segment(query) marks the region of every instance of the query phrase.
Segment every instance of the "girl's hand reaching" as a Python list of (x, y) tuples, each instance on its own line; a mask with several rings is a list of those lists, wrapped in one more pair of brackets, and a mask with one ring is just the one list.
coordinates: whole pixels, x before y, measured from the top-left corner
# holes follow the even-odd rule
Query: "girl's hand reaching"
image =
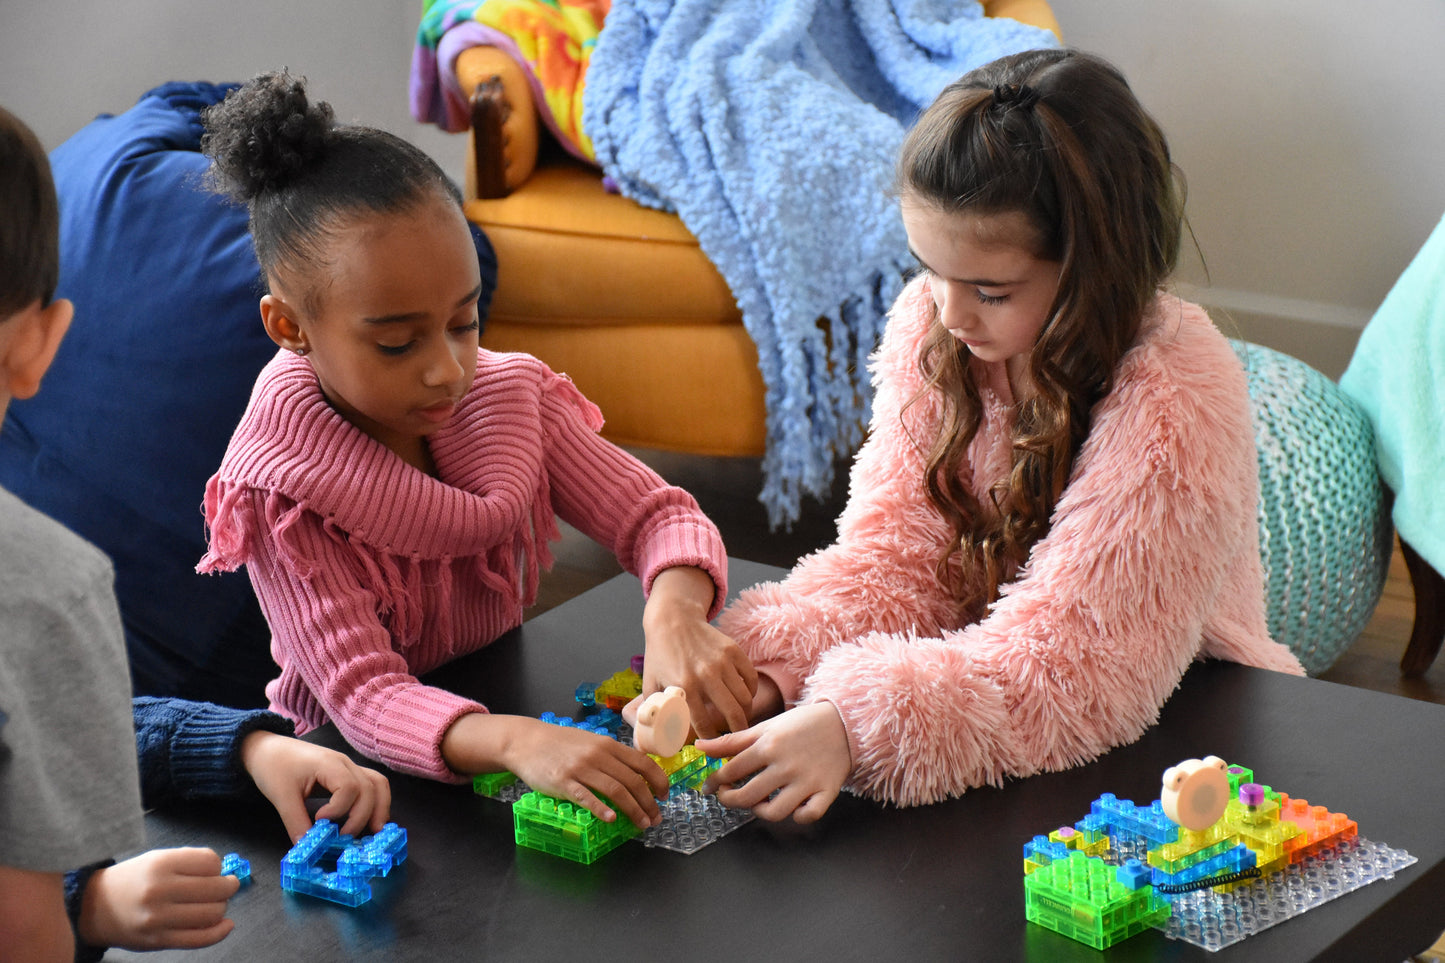
[(621, 813), (642, 829), (661, 819), (657, 799), (666, 797), (670, 788), (667, 775), (644, 754), (607, 737), (582, 730), (554, 725), (523, 716), (470, 713), (459, 718), (445, 733), (441, 747), (442, 756), (451, 768), (460, 773), (494, 772), (508, 769), (534, 790), (561, 799), (569, 800), (610, 823)]
[(668, 777), (646, 754), (601, 735), (553, 725), (536, 720), (522, 720), (529, 723), (519, 735), (518, 743), (522, 757), (509, 768), (530, 787), (545, 794), (573, 801), (607, 822), (615, 821), (618, 810), (640, 828), (647, 828), (660, 819), (659, 798), (666, 798), (669, 788)]
[(235, 876), (220, 876), (222, 860), (213, 850), (203, 848), (156, 849), (94, 872), (84, 892), (77, 929), (82, 940), (94, 946), (112, 946), (141, 951), (175, 948), (197, 948), (212, 945), (231, 933), (235, 922), (225, 917), (227, 902), (241, 885)]
[(317, 818), (327, 818), (339, 823), (346, 816), (339, 832), (355, 835), (366, 829), (376, 833), (389, 817), (390, 789), (386, 777), (376, 770), (360, 766), (340, 752), (268, 731), (255, 731), (245, 735), (240, 748), (241, 763), (258, 788), (275, 807), (293, 843), (299, 840), (314, 824), (306, 809), (306, 798), (318, 787), (331, 792), (331, 799), (316, 812)]
[(715, 758), (731, 757), (707, 782), (704, 791), (715, 792), (719, 801), (728, 807), (749, 808), (761, 818), (776, 822), (791, 816), (800, 824), (818, 820), (834, 801), (852, 769), (846, 729), (835, 706), (827, 701), (791, 708), (746, 730), (695, 743), (698, 749)]
[(642, 621), (646, 640), (642, 696), (676, 685), (685, 691), (695, 733), (704, 738), (745, 729), (757, 684), (757, 674), (748, 658), (734, 641), (706, 621), (717, 590), (707, 573), (696, 568), (675, 566), (658, 574), (654, 580)]

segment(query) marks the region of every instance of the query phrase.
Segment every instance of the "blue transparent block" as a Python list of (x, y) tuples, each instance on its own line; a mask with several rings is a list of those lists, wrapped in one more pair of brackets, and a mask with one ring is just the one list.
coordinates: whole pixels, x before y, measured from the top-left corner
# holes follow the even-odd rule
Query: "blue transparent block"
[(241, 857), (236, 853), (228, 853), (223, 857), (221, 875), (226, 876), (235, 876), (243, 883), (249, 880), (251, 875), (251, 869), (249, 861)]
[[(385, 876), (407, 858), (407, 832), (393, 823), (387, 823), (377, 834), (357, 839), (341, 834), (331, 819), (318, 820), (281, 861), (280, 878), (282, 888), (289, 892), (311, 895), (350, 907), (357, 906), (371, 899), (372, 891), (368, 881), (377, 876)], [(316, 864), (332, 856), (336, 862), (336, 871), (328, 872)]]

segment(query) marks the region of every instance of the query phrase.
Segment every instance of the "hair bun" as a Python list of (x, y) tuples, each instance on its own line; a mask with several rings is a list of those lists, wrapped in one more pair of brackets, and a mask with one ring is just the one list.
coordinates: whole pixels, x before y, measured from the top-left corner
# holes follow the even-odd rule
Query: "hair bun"
[(227, 95), (223, 102), (207, 109), (202, 116), (206, 130), (202, 140), (202, 151), (213, 160), (212, 178), (217, 189), (247, 203), (264, 192), (277, 190), (324, 156), (335, 115), (327, 102), (310, 103), (306, 94), (304, 78), (294, 78), (284, 70), (258, 76)]

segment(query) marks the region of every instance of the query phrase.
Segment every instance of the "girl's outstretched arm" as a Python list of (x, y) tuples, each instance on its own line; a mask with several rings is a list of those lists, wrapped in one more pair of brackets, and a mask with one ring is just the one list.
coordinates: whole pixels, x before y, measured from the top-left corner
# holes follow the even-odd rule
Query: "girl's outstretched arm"
[(313, 824), (304, 803), (317, 787), (332, 794), (317, 815), (343, 823), (342, 831), (353, 835), (366, 828), (378, 831), (388, 818), (390, 797), (388, 782), (380, 772), (354, 764), (345, 754), (293, 738), (293, 724), (275, 712), (247, 710), (176, 698), (147, 696), (132, 699), (143, 803), (150, 808), (175, 802), (241, 798), (251, 793), (252, 783), (276, 809), (292, 841), (299, 839)]
[(720, 629), (738, 641), (760, 672), (775, 682), (788, 706), (797, 702), (805, 679), (824, 652), (872, 632), (938, 632), (961, 623), (961, 610), (935, 576), (937, 562), (950, 536), (946, 524), (929, 503), (923, 484), (926, 445), (935, 432), (940, 412), (938, 398), (928, 394), (913, 401), (922, 386), (915, 359), (932, 322), (931, 299), (917, 281), (899, 297), (873, 365), (875, 393), (869, 437), (853, 460), (848, 503), (838, 522), (838, 540), (832, 545), (801, 560), (783, 582), (767, 582), (744, 591), (717, 621)]
[(710, 625), (726, 596), (726, 555), (719, 532), (686, 491), (670, 485), (643, 463), (598, 435), (596, 411), (569, 382), (553, 374), (541, 398), (542, 420), (547, 432), (546, 461), (553, 505), (559, 516), (614, 553), (622, 567), (640, 579), (648, 599), (643, 625), (645, 635), (644, 696), (673, 684), (684, 688), (698, 733), (705, 735), (744, 727), (757, 680), (751, 664), (733, 640)]
[[(459, 781), (461, 775), (444, 761), (440, 748), (443, 734), (461, 715), (486, 712), (478, 702), (421, 682), (377, 615), (378, 600), (356, 571), (355, 554), (312, 513), (300, 512), (287, 524), (286, 539), (291, 558), (283, 558), (270, 539), (257, 539), (255, 551), (246, 561), (258, 599), (272, 629), (272, 648), (283, 668), (274, 699), (302, 717), (296, 726), (303, 734), (325, 715), (357, 751), (396, 770), (439, 780)], [(264, 511), (266, 495), (257, 494), (253, 511)]]
[(642, 694), (649, 695), (674, 685), (684, 689), (695, 732), (705, 738), (746, 728), (757, 685), (757, 672), (737, 644), (707, 621), (715, 590), (709, 575), (701, 569), (680, 566), (663, 570), (654, 580), (643, 617), (646, 642)]

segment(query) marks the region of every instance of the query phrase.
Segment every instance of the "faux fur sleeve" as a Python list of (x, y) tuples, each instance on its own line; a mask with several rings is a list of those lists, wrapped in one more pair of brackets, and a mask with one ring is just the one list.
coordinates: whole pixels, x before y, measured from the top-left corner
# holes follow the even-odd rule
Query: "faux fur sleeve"
[[(1035, 545), (1027, 566), (980, 623), (936, 637), (875, 633), (826, 652), (808, 680), (803, 700), (831, 700), (844, 718), (853, 755), (852, 785), (867, 795), (903, 805), (933, 802), (973, 786), (1082, 763), (1142, 735), (1204, 643), (1222, 587), (1240, 584), (1230, 572), (1257, 554), (1255, 451), (1243, 375), (1227, 344), (1198, 309), (1168, 300), (1171, 309), (1147, 341), (1125, 358), (1114, 393), (1101, 402), (1047, 536)], [(1260, 637), (1237, 649), (1255, 664), (1300, 673), (1299, 663), (1281, 646)]]
[(736, 640), (761, 671), (775, 679), (788, 703), (797, 702), (804, 680), (825, 651), (871, 632), (897, 633), (925, 625), (931, 633), (959, 623), (960, 610), (935, 577), (936, 564), (948, 536), (947, 526), (928, 502), (922, 483), (925, 454), (918, 446), (931, 438), (938, 413), (936, 400), (926, 396), (910, 406), (921, 385), (915, 361), (932, 317), (929, 292), (921, 280), (913, 282), (898, 299), (873, 364), (875, 395), (869, 437), (854, 459), (847, 506), (839, 519), (836, 543), (801, 560), (783, 582), (766, 582), (744, 591), (719, 619), (719, 628)]

